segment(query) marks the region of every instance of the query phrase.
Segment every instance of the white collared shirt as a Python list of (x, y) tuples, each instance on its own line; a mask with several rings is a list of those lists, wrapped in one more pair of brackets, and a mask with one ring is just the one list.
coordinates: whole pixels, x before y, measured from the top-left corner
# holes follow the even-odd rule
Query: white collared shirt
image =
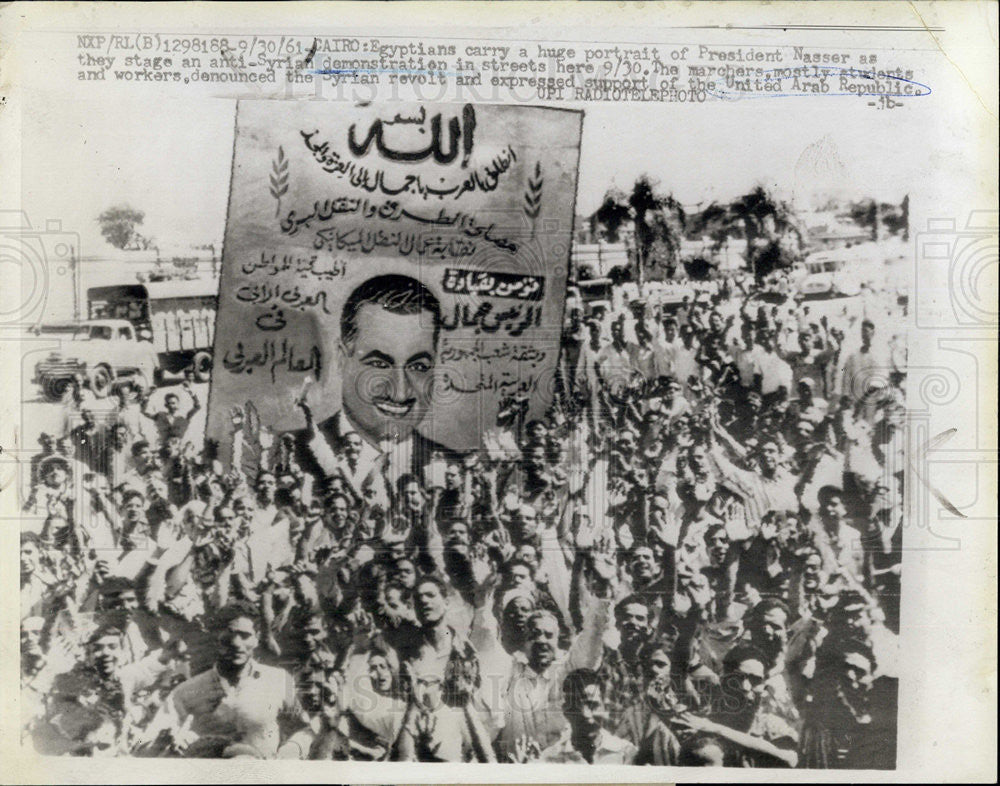
[(202, 736), (218, 736), (228, 738), (230, 743), (243, 742), (252, 745), (266, 758), (274, 758), (280, 741), (279, 719), (283, 716), (289, 718), (300, 718), (302, 714), (298, 704), (293, 677), (284, 670), (250, 661), (235, 686), (222, 678), (214, 666), (176, 687), (165, 706), (177, 716), (181, 724), (189, 715), (193, 716), (191, 730)]
[(346, 460), (338, 455), (319, 431), (314, 433), (309, 443), (309, 447), (322, 470), (329, 476), (340, 470), (358, 492), (380, 474), (386, 454), (388, 456), (387, 479), (392, 486), (404, 475), (411, 471), (413, 452), (413, 439), (412, 434), (405, 439), (395, 442), (387, 452), (383, 452), (382, 446), (372, 445), (358, 430), (353, 427), (341, 409), (333, 417), (335, 422), (334, 431), (341, 438), (353, 432), (361, 437), (361, 451), (356, 469), (352, 472)]
[[(632, 764), (638, 749), (633, 744), (602, 729), (600, 733), (594, 753), (593, 764)], [(545, 749), (541, 754), (540, 761), (555, 763), (588, 763), (584, 757), (572, 746), (570, 729), (567, 729), (556, 743)]]

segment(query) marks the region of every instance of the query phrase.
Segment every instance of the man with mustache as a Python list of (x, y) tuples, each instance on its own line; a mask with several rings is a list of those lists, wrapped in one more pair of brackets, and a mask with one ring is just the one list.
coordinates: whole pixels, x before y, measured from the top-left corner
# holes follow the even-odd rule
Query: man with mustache
[(828, 769), (865, 769), (883, 766), (879, 759), (884, 737), (879, 728), (873, 728), (872, 717), (869, 711), (870, 697), (876, 665), (875, 658), (867, 644), (854, 637), (825, 643), (818, 652), (816, 669), (811, 688), (812, 701), (807, 707), (801, 747), (804, 767)]
[(642, 645), (648, 641), (652, 633), (651, 619), (652, 615), (649, 602), (638, 595), (631, 595), (619, 602), (614, 609), (615, 622), (620, 640), (617, 649), (604, 645), (603, 661), (599, 672), (603, 682), (609, 689), (606, 703), (612, 728), (617, 728), (627, 708), (639, 698), (644, 690), (639, 653)]
[(725, 745), (725, 766), (743, 766), (796, 767), (797, 760), (798, 735), (792, 727), (762, 708), (762, 700), (767, 674), (766, 665), (767, 657), (755, 645), (739, 642), (725, 656), (719, 685), (710, 691), (706, 718), (697, 714), (682, 712), (673, 721), (682, 732), (708, 733), (719, 737)]
[(540, 609), (532, 613), (528, 620), (527, 642), (524, 651), (514, 654), (505, 694), (506, 705), (505, 724), (499, 740), (501, 749), (506, 756), (516, 755), (518, 745), (524, 736), (535, 742), (543, 750), (557, 742), (568, 723), (562, 707), (562, 685), (569, 673), (580, 668), (595, 669), (600, 666), (603, 650), (603, 637), (608, 626), (616, 572), (615, 561), (604, 553), (595, 551), (589, 555), (593, 590), (598, 597), (588, 611), (581, 629), (566, 652), (559, 648), (560, 627), (556, 616), (548, 610)]
[(636, 748), (633, 744), (610, 733), (605, 727), (608, 716), (606, 701), (610, 689), (596, 672), (590, 669), (578, 669), (569, 673), (562, 684), (563, 698), (563, 711), (568, 722), (568, 728), (559, 740), (542, 751), (540, 761), (554, 763), (631, 764), (635, 758)]
[[(357, 468), (351, 475), (364, 477), (367, 483), (381, 475), (391, 490), (405, 473), (414, 473), (419, 479), (434, 453), (449, 454), (448, 450), (430, 441), (416, 431), (430, 409), (440, 324), (440, 303), (433, 293), (416, 279), (401, 275), (381, 275), (363, 282), (348, 297), (341, 312), (337, 367), (341, 380), (342, 409), (318, 424), (313, 421), (311, 408), (303, 398), (297, 403), (306, 416), (307, 428), (295, 433), (300, 464), (321, 483), (342, 472), (339, 454)], [(354, 435), (361, 436), (360, 447)]]

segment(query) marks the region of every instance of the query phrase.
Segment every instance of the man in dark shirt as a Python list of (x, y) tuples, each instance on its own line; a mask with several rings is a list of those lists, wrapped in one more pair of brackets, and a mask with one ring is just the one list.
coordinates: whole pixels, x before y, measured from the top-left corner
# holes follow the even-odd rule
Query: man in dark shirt
[(767, 674), (766, 666), (767, 658), (758, 648), (751, 644), (738, 643), (726, 655), (719, 685), (711, 690), (705, 717), (682, 712), (675, 721), (678, 726), (697, 732), (713, 734), (726, 744), (726, 766), (767, 767), (796, 766), (798, 739), (796, 732), (779, 718), (761, 709)]

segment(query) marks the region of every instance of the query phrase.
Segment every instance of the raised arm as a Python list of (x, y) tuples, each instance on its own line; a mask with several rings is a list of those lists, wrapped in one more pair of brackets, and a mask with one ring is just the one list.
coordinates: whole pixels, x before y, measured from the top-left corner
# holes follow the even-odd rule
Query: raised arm
[(738, 731), (722, 724), (705, 719), (690, 715), (684, 714), (675, 719), (675, 723), (693, 730), (716, 735), (736, 746), (750, 752), (766, 755), (791, 768), (795, 767), (798, 762), (798, 756), (795, 751), (782, 749), (762, 738), (756, 737), (747, 733)]
[(187, 418), (190, 419), (197, 412), (201, 409), (201, 403), (190, 382), (186, 380), (182, 386), (184, 390), (192, 400), (192, 407), (187, 414)]
[(582, 628), (570, 648), (568, 655), (569, 668), (597, 668), (600, 664), (603, 652), (603, 637), (610, 624), (612, 598), (617, 581), (617, 566), (614, 555), (614, 544), (612, 539), (606, 538), (591, 554), (590, 560), (593, 578), (592, 584), (598, 601), (584, 612)]
[(142, 415), (151, 420), (155, 420), (157, 413), (149, 413), (149, 407), (151, 396), (152, 388), (149, 388), (144, 391), (140, 411)]

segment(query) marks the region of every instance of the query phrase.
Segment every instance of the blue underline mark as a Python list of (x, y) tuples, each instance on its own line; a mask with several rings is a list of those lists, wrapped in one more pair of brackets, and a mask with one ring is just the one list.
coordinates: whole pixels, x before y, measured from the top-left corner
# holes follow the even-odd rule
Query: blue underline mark
[(461, 75), (457, 72), (451, 72), (426, 69), (365, 69), (351, 68), (349, 69), (309, 69), (306, 73), (317, 75), (346, 75), (369, 74), (408, 74), (423, 75), (446, 76), (456, 76)]
[[(790, 92), (777, 92), (707, 89), (708, 94), (723, 100), (733, 100), (792, 97), (828, 97), (837, 96), (910, 98), (923, 97), (932, 93), (932, 89), (927, 85), (918, 81), (888, 74), (879, 74), (861, 71), (853, 68), (822, 67), (812, 66), (817, 71), (847, 75), (853, 78), (872, 80), (889, 79), (917, 86), (925, 91), (912, 93), (889, 93), (876, 91), (866, 92), (855, 91), (847, 92), (816, 92), (812, 91)], [(776, 81), (782, 79), (817, 79), (815, 75), (806, 74), (786, 73), (792, 69), (770, 69), (763, 72), (766, 81)], [(784, 71), (784, 75), (771, 80), (767, 75)], [(755, 77), (746, 77), (748, 81)]]

